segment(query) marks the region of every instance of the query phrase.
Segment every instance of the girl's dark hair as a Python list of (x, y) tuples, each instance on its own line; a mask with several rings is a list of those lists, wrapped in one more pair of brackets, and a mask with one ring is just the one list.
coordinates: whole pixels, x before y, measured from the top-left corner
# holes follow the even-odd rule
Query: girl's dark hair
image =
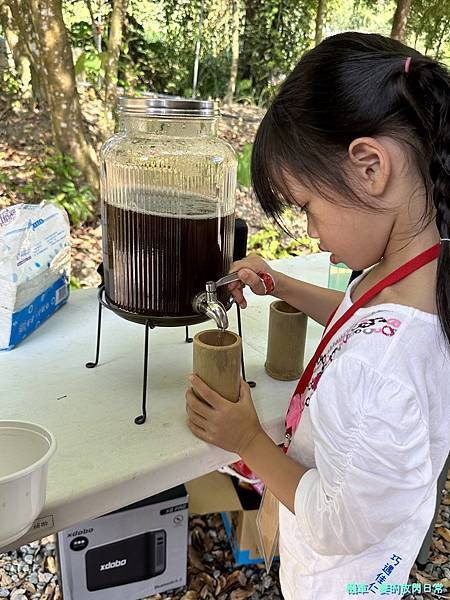
[[(436, 210), (436, 223), (441, 238), (450, 238), (450, 77), (445, 68), (435, 61), (393, 39), (374, 34), (348, 32), (330, 37), (305, 54), (284, 82), (259, 127), (253, 147), (251, 167), (254, 191), (265, 213), (283, 226), (282, 213), (293, 202), (284, 178), (286, 171), (323, 195), (325, 189), (336, 189), (351, 202), (356, 199), (364, 209), (375, 210), (362, 198), (358, 198), (348, 182), (343, 165), (350, 143), (358, 137), (387, 135), (407, 145), (420, 172), (426, 191), (427, 203), (422, 222), (425, 226), (432, 222), (433, 204)], [(450, 242), (443, 240), (439, 256), (436, 293), (438, 312), (443, 331), (450, 345)], [(412, 57), (408, 72), (404, 71), (407, 57)]]

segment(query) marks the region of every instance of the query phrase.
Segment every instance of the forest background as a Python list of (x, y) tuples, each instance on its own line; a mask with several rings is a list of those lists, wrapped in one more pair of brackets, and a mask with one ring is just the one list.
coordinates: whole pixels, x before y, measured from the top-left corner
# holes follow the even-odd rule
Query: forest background
[(325, 37), (341, 31), (354, 30), (376, 32), (399, 39), (450, 66), (450, 2), (439, 0), (0, 0), (0, 203), (0, 207), (20, 202), (56, 201), (67, 210), (72, 224), (73, 260), (73, 286), (95, 285), (96, 281), (95, 267), (101, 260), (100, 247), (98, 158), (100, 146), (114, 131), (116, 94), (137, 94), (144, 92), (219, 100), (222, 110), (220, 134), (234, 146), (239, 158), (237, 215), (245, 217), (250, 227), (249, 249), (259, 251), (269, 258), (316, 251), (318, 246), (306, 237), (304, 219), (291, 219), (294, 239), (288, 238), (266, 222), (251, 194), (249, 168), (252, 141), (259, 122), (280, 84), (302, 55)]
[[(317, 242), (307, 238), (305, 216), (287, 215), (293, 237), (287, 237), (266, 221), (251, 192), (249, 164), (254, 134), (266, 109), (282, 81), (304, 53), (327, 36), (350, 29), (389, 35), (450, 66), (450, 0), (0, 0), (0, 209), (13, 204), (52, 201), (67, 209), (71, 224), (72, 262), (72, 287), (98, 286), (97, 266), (102, 262), (98, 159), (100, 146), (116, 129), (115, 101), (118, 94), (138, 94), (144, 92), (219, 100), (222, 115), (218, 133), (234, 147), (238, 157), (237, 215), (246, 218), (250, 231), (248, 250), (257, 250), (269, 259), (318, 251)], [(276, 571), (263, 575), (258, 566), (235, 568), (219, 514), (191, 519), (187, 588), (171, 593), (172, 600), (227, 599), (235, 600), (281, 598)], [(56, 564), (54, 535), (8, 554), (0, 555), (0, 596), (16, 600), (38, 599), (61, 600)], [(424, 585), (425, 594), (406, 595), (407, 600), (430, 600), (437, 597), (450, 598), (450, 480), (449, 476), (434, 529), (430, 556), (424, 568), (413, 565), (409, 583)], [(426, 593), (433, 582), (441, 592)]]

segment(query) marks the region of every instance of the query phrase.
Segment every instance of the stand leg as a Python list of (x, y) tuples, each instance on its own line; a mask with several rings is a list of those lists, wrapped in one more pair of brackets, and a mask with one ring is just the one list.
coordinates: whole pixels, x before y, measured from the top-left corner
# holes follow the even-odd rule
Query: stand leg
[[(245, 371), (245, 365), (244, 356), (243, 343), (242, 344), (241, 361), (241, 365), (242, 377), (248, 384), (250, 388), (254, 388), (256, 386), (256, 382), (252, 381), (247, 381)], [(238, 326), (238, 333), (242, 340), (243, 342), (242, 334), (242, 326), (241, 321), (240, 306), (236, 303), (237, 314)]]
[(189, 326), (186, 326), (185, 329), (186, 334), (185, 337), (185, 342), (188, 343), (192, 343), (193, 341), (193, 340), (189, 335)]
[(87, 367), (85, 368), (93, 368), (97, 366), (98, 365), (100, 348), (101, 329), (102, 317), (102, 305), (100, 301), (99, 300), (98, 313), (97, 335), (96, 350), (96, 354), (95, 361), (93, 362), (87, 362), (85, 366)]
[(147, 384), (148, 362), (149, 335), (149, 329), (153, 329), (154, 325), (148, 320), (146, 320), (145, 325), (144, 357), (144, 366), (143, 383), (142, 406), (142, 414), (135, 418), (135, 423), (138, 425), (145, 423), (147, 415), (146, 407), (147, 393)]

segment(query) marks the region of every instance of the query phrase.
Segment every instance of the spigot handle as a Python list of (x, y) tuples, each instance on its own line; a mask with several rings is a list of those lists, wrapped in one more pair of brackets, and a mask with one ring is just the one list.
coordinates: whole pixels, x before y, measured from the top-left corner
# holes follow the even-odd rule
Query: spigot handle
[(216, 281), (214, 286), (218, 287), (231, 283), (235, 282), (240, 280), (238, 276), (238, 272), (232, 272)]

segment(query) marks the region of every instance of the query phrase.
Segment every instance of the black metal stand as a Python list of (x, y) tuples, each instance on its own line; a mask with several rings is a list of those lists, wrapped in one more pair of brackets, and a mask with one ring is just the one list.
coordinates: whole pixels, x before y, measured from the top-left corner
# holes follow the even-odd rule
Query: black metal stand
[(250, 388), (254, 388), (256, 385), (256, 381), (247, 381), (246, 377), (245, 368), (244, 352), (243, 347), (243, 343), (242, 326), (241, 321), (240, 306), (236, 302), (237, 313), (238, 329), (238, 333), (242, 340), (241, 363), (241, 369), (242, 377), (248, 384)]
[[(144, 350), (143, 373), (142, 402), (142, 414), (136, 417), (134, 421), (137, 425), (141, 425), (145, 423), (147, 418), (147, 396), (148, 364), (149, 342), (149, 330), (161, 324), (156, 320), (140, 317), (139, 322), (145, 325)], [(94, 362), (87, 362), (85, 366), (89, 368), (97, 367), (99, 362), (102, 319), (102, 309), (104, 307), (120, 315), (122, 311), (111, 305), (105, 297), (105, 288), (103, 284), (99, 286), (98, 295), (98, 313), (97, 326), (96, 353)], [(237, 311), (238, 331), (239, 336), (243, 339), (241, 318), (239, 305), (236, 304)], [(241, 363), (242, 377), (246, 382), (244, 354), (242, 346)], [(192, 343), (193, 339), (189, 335), (189, 325), (185, 325), (185, 343)], [(248, 381), (249, 386), (253, 389), (256, 385), (255, 381)]]

